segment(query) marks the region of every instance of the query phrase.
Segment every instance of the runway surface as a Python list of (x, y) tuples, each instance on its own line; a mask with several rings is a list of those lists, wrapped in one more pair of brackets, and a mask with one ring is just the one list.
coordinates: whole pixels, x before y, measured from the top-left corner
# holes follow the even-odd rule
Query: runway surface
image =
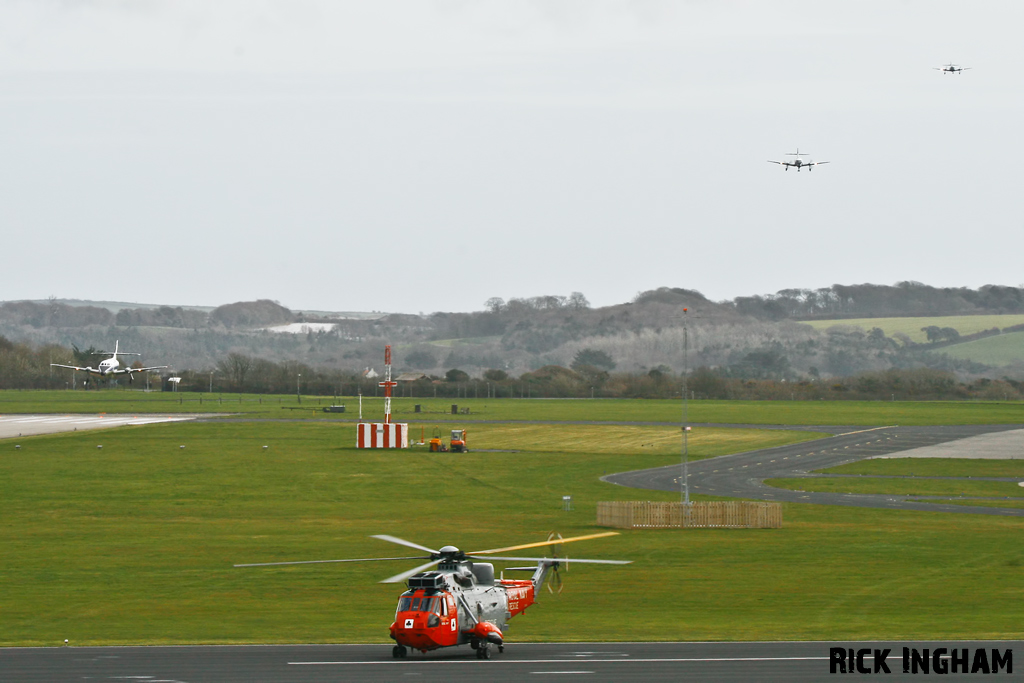
[[(885, 427), (819, 427), (815, 429), (833, 434), (825, 439), (696, 461), (688, 464), (690, 493), (751, 499), (847, 506), (1010, 516), (1024, 516), (1024, 509), (985, 507), (983, 502), (968, 506), (909, 499), (905, 496), (808, 492), (775, 488), (764, 484), (764, 479), (781, 478), (817, 477), (812, 471), (875, 457), (908, 453), (917, 457), (927, 457), (932, 447), (937, 457), (955, 457), (958, 452), (965, 457), (977, 457), (983, 448), (992, 448), (989, 457), (1016, 457), (1024, 459), (1024, 429), (1019, 425), (977, 425), (973, 426)], [(642, 489), (679, 491), (682, 477), (682, 464), (667, 467), (608, 475), (601, 479), (619, 485)], [(987, 478), (998, 481), (1019, 481), (1014, 478)]]
[[(14, 648), (0, 650), (0, 679), (22, 683), (65, 683), (85, 681), (133, 681), (139, 683), (313, 683), (344, 681), (396, 681), (449, 682), (454, 680), (505, 681), (694, 681), (726, 683), (823, 681), (830, 679), (830, 647), (890, 649), (886, 662), (893, 675), (902, 676), (902, 648), (955, 648), (1011, 650), (1019, 659), (1024, 651), (1024, 641), (973, 642), (961, 641), (950, 643), (907, 641), (903, 642), (645, 643), (508, 644), (504, 653), (494, 652), (490, 660), (477, 660), (468, 646), (394, 660), (387, 645), (112, 647)], [(1001, 670), (998, 680), (1022, 680), (1020, 661), (1010, 676)], [(978, 675), (946, 674), (944, 681), (975, 680)], [(884, 673), (857, 676), (857, 680), (890, 680)]]
[(145, 414), (141, 415), (119, 414), (8, 414), (0, 416), (0, 439), (74, 431), (109, 428), (127, 425), (144, 425), (165, 422), (177, 422), (209, 417), (205, 414), (171, 414), (163, 415)]

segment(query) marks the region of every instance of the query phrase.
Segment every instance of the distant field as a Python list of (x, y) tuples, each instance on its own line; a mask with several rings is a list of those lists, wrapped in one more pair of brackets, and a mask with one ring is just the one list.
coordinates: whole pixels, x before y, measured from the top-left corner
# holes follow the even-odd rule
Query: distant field
[(427, 343), (434, 346), (449, 347), (486, 343), (500, 340), (501, 336), (486, 336), (484, 337), (472, 337), (452, 339), (442, 340), (435, 340)]
[(944, 353), (954, 358), (965, 359), (996, 366), (1005, 365), (1024, 361), (1024, 332), (1009, 333), (954, 345), (936, 351), (936, 353)]
[[(949, 327), (956, 329), (961, 335), (971, 334), (996, 327), (1000, 329), (1015, 325), (1024, 324), (1024, 314), (1011, 314), (1005, 315), (952, 316), (940, 317), (861, 318), (857, 319), (809, 321), (803, 323), (822, 331), (837, 325), (854, 326), (867, 331), (876, 327), (882, 329), (890, 337), (896, 333), (906, 334), (914, 342), (927, 342), (927, 335), (920, 329), (928, 326)], [(948, 349), (942, 351), (949, 353)]]
[[(933, 402), (871, 401), (701, 401), (689, 401), (689, 422), (696, 423), (783, 425), (911, 425), (1024, 424), (1024, 402), (940, 401)], [(351, 422), (358, 418), (358, 398), (350, 396), (341, 398), (304, 396), (300, 405), (295, 395), (256, 395), (143, 392), (114, 389), (102, 391), (0, 391), (0, 413), (161, 413), (194, 412), (236, 414), (267, 419), (294, 419)], [(396, 398), (393, 403), (394, 419), (423, 422), (425, 429), (467, 426), (482, 420), (536, 421), (649, 422), (679, 423), (682, 416), (681, 400), (611, 399), (472, 399)], [(383, 399), (363, 397), (363, 415), (369, 421), (383, 418)], [(336, 402), (346, 405), (346, 413), (323, 413), (322, 408)], [(467, 414), (451, 415), (452, 404), (471, 411)], [(410, 428), (418, 438), (418, 425)], [(421, 406), (421, 413), (414, 412), (417, 404)]]

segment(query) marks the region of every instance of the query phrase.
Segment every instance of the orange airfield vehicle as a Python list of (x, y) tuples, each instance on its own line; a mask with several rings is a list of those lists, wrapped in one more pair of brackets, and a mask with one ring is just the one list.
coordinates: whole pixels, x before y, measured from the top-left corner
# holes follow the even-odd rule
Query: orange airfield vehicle
[[(435, 550), (389, 535), (375, 535), (374, 538), (428, 552), (428, 556), (240, 564), (235, 567), (273, 566), (327, 562), (350, 562), (392, 560), (430, 559), (428, 563), (386, 579), (380, 583), (408, 582), (408, 590), (400, 596), (395, 620), (390, 627), (390, 637), (397, 643), (392, 649), (393, 658), (405, 658), (409, 649), (425, 652), (441, 648), (469, 644), (479, 659), (490, 659), (490, 645), (496, 645), (500, 653), (504, 651), (504, 634), (509, 620), (533, 604), (549, 573), (553, 572), (553, 583), (561, 586), (558, 569), (561, 564), (568, 564), (568, 558), (559, 557), (560, 544), (617, 535), (617, 531), (564, 539), (553, 535), (548, 541), (466, 553), (451, 545)], [(503, 571), (532, 571), (532, 578), (519, 580), (495, 578), (493, 564), (478, 560), (522, 561), (535, 562), (536, 566), (507, 568)], [(554, 558), (508, 557), (497, 553), (549, 546)], [(572, 562), (627, 565), (629, 561), (573, 559)]]

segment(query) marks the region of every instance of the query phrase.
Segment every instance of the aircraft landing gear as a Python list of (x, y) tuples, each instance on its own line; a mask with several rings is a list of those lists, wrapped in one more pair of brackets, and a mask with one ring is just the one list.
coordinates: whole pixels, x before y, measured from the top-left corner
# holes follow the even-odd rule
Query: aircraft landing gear
[(402, 645), (394, 645), (392, 652), (393, 658), (397, 659), (406, 658), (408, 652), (406, 647)]
[(503, 643), (502, 645), (498, 645), (498, 649), (499, 653), (503, 653), (504, 652), (504, 648)]
[(488, 643), (480, 643), (476, 651), (476, 655), (478, 659), (490, 659), (490, 649)]

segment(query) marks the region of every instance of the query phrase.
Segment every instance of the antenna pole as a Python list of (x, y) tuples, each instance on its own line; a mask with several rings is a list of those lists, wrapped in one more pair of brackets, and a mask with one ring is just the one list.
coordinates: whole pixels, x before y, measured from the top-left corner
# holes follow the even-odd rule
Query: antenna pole
[(683, 308), (684, 354), (683, 385), (682, 383), (683, 395), (682, 434), (683, 438), (682, 451), (682, 468), (683, 472), (681, 486), (682, 502), (686, 505), (690, 505), (688, 482), (688, 433), (690, 428), (688, 424), (688, 334), (686, 322), (688, 309)]
[(391, 346), (386, 344), (385, 351), (385, 380), (378, 385), (385, 389), (385, 424), (391, 423), (391, 407), (392, 387), (397, 386), (397, 382), (392, 381), (391, 354)]

